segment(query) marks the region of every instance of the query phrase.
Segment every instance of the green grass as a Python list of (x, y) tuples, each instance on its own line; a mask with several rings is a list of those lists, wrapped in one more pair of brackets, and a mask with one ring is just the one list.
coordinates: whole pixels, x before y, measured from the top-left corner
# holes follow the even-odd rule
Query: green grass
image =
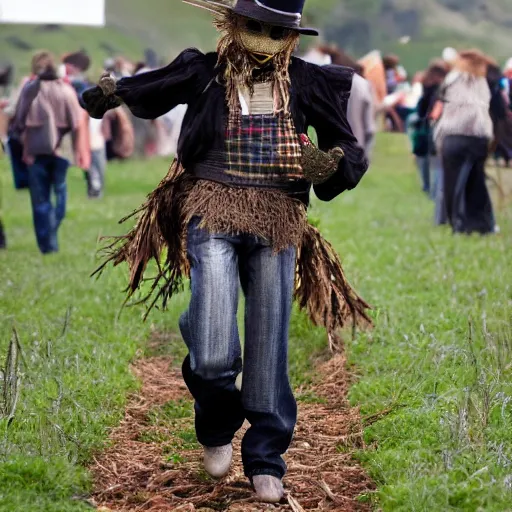
[[(2, 216), (7, 229), (9, 251), (0, 254), (1, 283), (0, 291), (0, 361), (6, 351), (13, 326), (18, 330), (24, 355), (21, 396), (14, 422), (8, 428), (5, 421), (0, 422), (0, 478), (12, 480), (11, 485), (0, 485), (0, 496), (5, 493), (8, 499), (0, 497), (0, 510), (81, 510), (81, 504), (69, 501), (69, 497), (87, 491), (85, 471), (79, 465), (104, 443), (108, 428), (120, 420), (127, 391), (137, 384), (129, 371), (128, 364), (147, 340), (151, 330), (160, 328), (166, 320), (175, 326), (176, 315), (155, 315), (146, 323), (141, 322), (141, 309), (125, 309), (119, 317), (125, 278), (123, 270), (110, 272), (97, 282), (88, 276), (98, 263), (95, 254), (99, 235), (122, 231), (116, 224), (122, 212), (128, 212), (136, 206), (166, 172), (167, 161), (112, 166), (109, 170), (109, 189), (107, 199), (92, 203), (85, 198), (85, 183), (79, 171), (72, 169), (69, 176), (69, 209), (60, 236), (62, 251), (57, 255), (43, 258), (37, 250), (32, 229), (29, 198), (26, 191), (17, 192), (12, 189), (5, 159), (0, 162), (3, 187)], [(41, 464), (49, 466), (48, 486), (30, 487), (31, 474), (40, 471)], [(59, 472), (70, 476), (55, 479), (51, 474)], [(16, 466), (21, 469), (14, 478)], [(26, 487), (27, 492), (18, 492)]]
[(168, 402), (162, 406), (152, 410), (149, 414), (150, 423), (157, 425), (167, 425), (171, 424), (176, 420), (180, 420), (185, 418), (189, 418), (193, 416), (193, 404), (188, 400), (180, 399), (180, 400)]
[(365, 436), (369, 448), (360, 455), (379, 487), (378, 494), (382, 510), (468, 510), (511, 511), (512, 453), (512, 265), (510, 258), (512, 224), (509, 210), (499, 218), (503, 234), (499, 237), (454, 237), (445, 229), (431, 228), (432, 206), (418, 193), (416, 180), (403, 154), (401, 140), (386, 135), (386, 157), (381, 159), (364, 185), (353, 194), (346, 195), (338, 204), (339, 217), (326, 204), (319, 208), (324, 228), (345, 255), (345, 263), (361, 289), (376, 308), (376, 329), (369, 335), (358, 337), (350, 346), (351, 359), (361, 371), (361, 379), (351, 390), (352, 403), (361, 405), (363, 416), (391, 410), (386, 417), (366, 429)]
[[(379, 138), (375, 165), (359, 188), (330, 204), (314, 202), (311, 213), (342, 255), (349, 278), (375, 307), (376, 329), (348, 343), (350, 359), (360, 374), (351, 392), (352, 403), (361, 405), (363, 417), (388, 412), (365, 429), (367, 448), (359, 456), (378, 485), (377, 503), (384, 510), (479, 510), (510, 511), (512, 463), (512, 357), (512, 267), (510, 261), (511, 209), (500, 215), (501, 237), (453, 237), (448, 230), (431, 226), (432, 205), (419, 191), (418, 180), (402, 136), (383, 135)], [(160, 160), (113, 165), (109, 169), (106, 199), (92, 203), (85, 198), (85, 184), (79, 171), (72, 169), (69, 176), (69, 212), (60, 232), (61, 253), (43, 258), (36, 249), (27, 193), (12, 190), (6, 160), (0, 162), (2, 181), (2, 216), (7, 230), (9, 250), (0, 254), (0, 363), (7, 350), (13, 327), (18, 331), (23, 351), (21, 394), (13, 423), (0, 422), (0, 511), (76, 511), (89, 509), (82, 500), (91, 486), (83, 464), (105, 443), (109, 428), (120, 420), (126, 396), (137, 385), (128, 368), (136, 354), (150, 353), (145, 344), (153, 331), (173, 333), (166, 352), (184, 354), (176, 334), (178, 316), (186, 307), (187, 293), (178, 296), (166, 314), (156, 311), (142, 324), (142, 309), (129, 308), (120, 313), (126, 276), (123, 268), (108, 271), (98, 282), (88, 277), (97, 264), (95, 256), (98, 236), (123, 232), (116, 221), (137, 206), (165, 173), (168, 163)], [(325, 334), (295, 312), (291, 328), (290, 368), (294, 385), (308, 384), (312, 361), (325, 345)], [(189, 405), (175, 402), (151, 412), (151, 424), (179, 422), (190, 414)], [(192, 432), (181, 431), (183, 446), (195, 446)], [(305, 390), (299, 401), (315, 403), (319, 398)], [(173, 448), (168, 459), (180, 463), (181, 453)]]

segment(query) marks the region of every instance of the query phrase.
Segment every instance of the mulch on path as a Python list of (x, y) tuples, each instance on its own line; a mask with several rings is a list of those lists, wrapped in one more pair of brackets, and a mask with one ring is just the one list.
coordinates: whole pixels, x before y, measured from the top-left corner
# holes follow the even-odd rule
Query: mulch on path
[(352, 457), (352, 452), (363, 445), (361, 419), (358, 410), (350, 407), (346, 398), (350, 381), (344, 356), (338, 355), (318, 368), (319, 381), (307, 389), (299, 392), (313, 395), (312, 403), (299, 403), (299, 417), (294, 441), (286, 457), (289, 470), (284, 481), (287, 494), (283, 503), (275, 506), (258, 503), (243, 472), (239, 455), (242, 431), (237, 437), (234, 443), (236, 457), (230, 475), (221, 481), (210, 480), (202, 468), (201, 460), (202, 452), (197, 445), (184, 442), (180, 432), (193, 432), (193, 418), (188, 416), (174, 420), (171, 425), (151, 420), (152, 411), (171, 401), (188, 404), (190, 397), (179, 372), (168, 356), (139, 360), (133, 367), (133, 371), (143, 384), (140, 392), (130, 398), (123, 421), (111, 434), (111, 447), (96, 457), (91, 468), (96, 483), (92, 501), (103, 511), (128, 512), (142, 511), (161, 512), (173, 510), (187, 512), (286, 510), (300, 511), (359, 511), (371, 508), (358, 497), (375, 489), (372, 482)]

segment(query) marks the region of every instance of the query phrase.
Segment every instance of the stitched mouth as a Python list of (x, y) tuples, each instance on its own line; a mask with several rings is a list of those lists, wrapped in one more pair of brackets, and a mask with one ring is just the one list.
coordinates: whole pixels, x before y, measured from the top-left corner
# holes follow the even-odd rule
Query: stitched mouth
[(273, 55), (265, 54), (263, 53), (251, 52), (252, 57), (257, 63), (261, 65), (265, 64), (270, 61), (273, 57)]

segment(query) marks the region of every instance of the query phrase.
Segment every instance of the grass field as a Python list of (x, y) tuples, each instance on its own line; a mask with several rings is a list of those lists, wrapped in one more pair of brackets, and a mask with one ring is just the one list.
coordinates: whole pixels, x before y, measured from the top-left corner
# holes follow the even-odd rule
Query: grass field
[[(311, 211), (325, 234), (342, 254), (347, 273), (360, 292), (375, 306), (376, 329), (348, 343), (349, 357), (358, 378), (351, 391), (351, 402), (361, 405), (367, 448), (358, 455), (377, 485), (375, 505), (386, 511), (436, 510), (512, 511), (512, 319), (511, 208), (499, 213), (500, 237), (453, 237), (448, 230), (431, 227), (432, 205), (421, 193), (404, 138), (383, 134), (379, 139), (374, 166), (359, 188), (330, 204), (315, 202)], [(27, 193), (13, 191), (6, 160), (0, 161), (1, 191), (1, 215), (7, 229), (9, 250), (0, 254), (0, 363), (5, 355), (15, 327), (22, 347), (21, 392), (13, 422), (0, 419), (0, 511), (68, 512), (91, 509), (83, 501), (91, 487), (84, 465), (104, 444), (109, 428), (119, 422), (127, 393), (138, 385), (129, 370), (129, 362), (144, 353), (151, 331), (176, 332), (178, 314), (185, 308), (187, 295), (179, 296), (167, 313), (153, 312), (147, 323), (141, 323), (142, 309), (125, 309), (120, 316), (125, 269), (110, 270), (99, 282), (88, 278), (97, 263), (95, 256), (98, 236), (122, 232), (116, 221), (137, 206), (165, 173), (167, 161), (133, 162), (109, 167), (106, 199), (92, 203), (85, 198), (85, 184), (79, 171), (72, 169), (69, 176), (69, 212), (60, 233), (61, 253), (43, 258), (36, 249)], [(313, 359), (324, 347), (323, 331), (311, 328), (303, 315), (294, 314), (291, 341), (291, 371), (295, 384), (307, 380)]]

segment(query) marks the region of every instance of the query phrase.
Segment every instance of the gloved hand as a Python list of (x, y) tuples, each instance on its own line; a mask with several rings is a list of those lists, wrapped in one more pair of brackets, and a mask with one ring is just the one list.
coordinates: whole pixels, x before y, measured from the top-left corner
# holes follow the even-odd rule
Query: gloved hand
[(344, 151), (340, 148), (332, 148), (329, 152), (325, 152), (317, 148), (311, 141), (307, 135), (301, 133), (300, 138), (302, 149), (302, 156), (301, 163), (304, 175), (313, 185), (324, 183), (338, 170), (340, 160), (344, 157)]
[(111, 75), (107, 71), (101, 76), (98, 84), (105, 96), (111, 96), (115, 94), (116, 88), (116, 84), (117, 80)]
[(120, 99), (115, 95), (116, 87), (116, 79), (106, 72), (100, 78), (98, 85), (83, 92), (81, 99), (81, 104), (84, 109), (86, 109), (90, 116), (97, 119), (101, 119), (108, 110), (119, 107), (122, 103)]

